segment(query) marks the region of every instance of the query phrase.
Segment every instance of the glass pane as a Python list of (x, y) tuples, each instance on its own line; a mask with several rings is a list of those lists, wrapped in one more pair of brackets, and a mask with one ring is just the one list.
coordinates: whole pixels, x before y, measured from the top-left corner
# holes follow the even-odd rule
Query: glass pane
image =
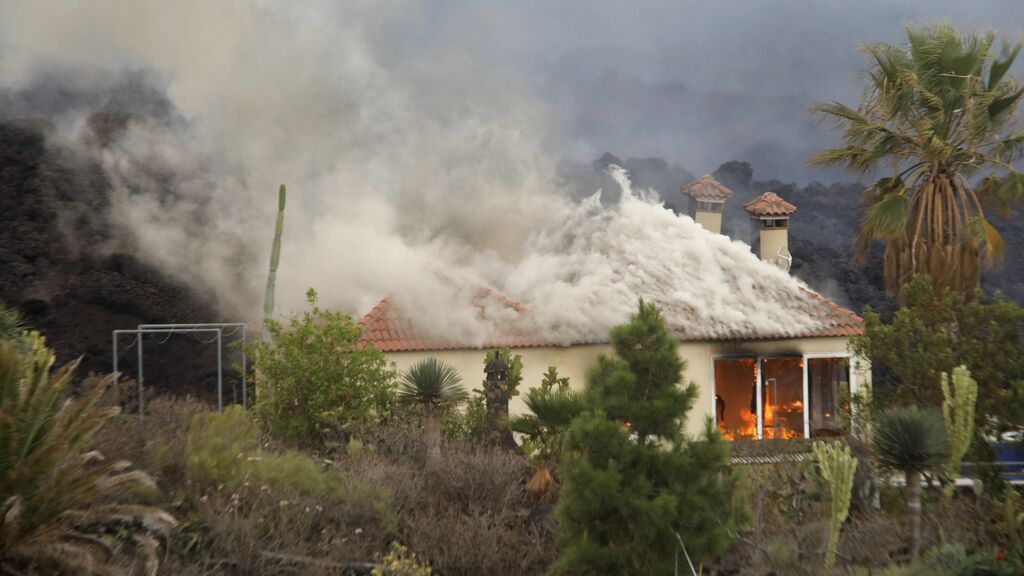
[(756, 374), (755, 370), (756, 364), (754, 358), (742, 358), (740, 359), (720, 359), (715, 361), (715, 381), (716, 423), (723, 436), (731, 440), (749, 438), (756, 438)]
[(763, 421), (762, 426), (763, 438), (803, 438), (804, 423), (803, 418), (803, 371), (801, 358), (781, 358), (762, 360), (763, 396)]
[(849, 414), (849, 370), (850, 364), (848, 358), (814, 358), (808, 360), (808, 378), (810, 429), (812, 438), (835, 436), (843, 434), (842, 421), (839, 417), (839, 410), (844, 410)]

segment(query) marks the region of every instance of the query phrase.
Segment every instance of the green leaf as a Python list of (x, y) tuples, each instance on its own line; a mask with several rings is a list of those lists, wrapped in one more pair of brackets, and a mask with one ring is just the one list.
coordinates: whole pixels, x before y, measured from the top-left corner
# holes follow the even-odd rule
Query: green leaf
[(989, 70), (988, 89), (993, 91), (1002, 80), (1006, 73), (1012, 66), (1024, 43), (1019, 41), (1011, 48), (1007, 50), (1004, 44), (1003, 53), (1003, 58), (997, 60), (993, 62)]
[(988, 105), (988, 114), (991, 122), (995, 122), (1004, 115), (1014, 110), (1024, 95), (1024, 87), (1004, 97), (995, 99)]

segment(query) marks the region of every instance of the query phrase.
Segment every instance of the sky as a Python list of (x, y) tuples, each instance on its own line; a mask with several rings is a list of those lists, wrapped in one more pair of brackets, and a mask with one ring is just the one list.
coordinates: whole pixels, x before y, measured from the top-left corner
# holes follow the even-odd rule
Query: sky
[(526, 84), (553, 107), (568, 139), (564, 150), (578, 158), (591, 158), (609, 150), (621, 157), (661, 157), (701, 175), (730, 159), (750, 160), (759, 179), (807, 180), (841, 178), (839, 174), (805, 167), (805, 158), (834, 140), (806, 111), (813, 102), (837, 100), (854, 105), (860, 93), (858, 77), (864, 61), (859, 49), (864, 43), (902, 41), (904, 24), (950, 20), (962, 28), (993, 28), (1013, 39), (1024, 33), (1024, 3), (1014, 0), (856, 0), (728, 0), (693, 2), (609, 1), (526, 2), (486, 2), (444, 1), (434, 3), (418, 41), (429, 44), (458, 38), (461, 49)]

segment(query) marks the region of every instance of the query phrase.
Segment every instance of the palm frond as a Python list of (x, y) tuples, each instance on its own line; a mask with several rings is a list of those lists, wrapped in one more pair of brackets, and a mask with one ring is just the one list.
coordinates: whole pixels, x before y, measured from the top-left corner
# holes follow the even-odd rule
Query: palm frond
[(865, 216), (861, 224), (855, 243), (855, 257), (862, 258), (867, 254), (873, 241), (877, 239), (885, 240), (894, 238), (901, 233), (907, 221), (910, 202), (905, 183), (900, 178), (882, 178), (865, 192), (865, 197), (868, 203)]
[(986, 261), (992, 264), (996, 264), (1001, 263), (1005, 248), (1003, 239), (999, 233), (982, 214), (971, 219), (971, 231), (976, 240), (983, 248), (983, 254)]
[(1019, 40), (1012, 45), (1008, 47), (1004, 40), (1003, 44), (1001, 58), (994, 60), (989, 69), (989, 74), (987, 87), (990, 91), (1002, 82), (1005, 75), (1012, 66), (1024, 45), (1024, 41)]

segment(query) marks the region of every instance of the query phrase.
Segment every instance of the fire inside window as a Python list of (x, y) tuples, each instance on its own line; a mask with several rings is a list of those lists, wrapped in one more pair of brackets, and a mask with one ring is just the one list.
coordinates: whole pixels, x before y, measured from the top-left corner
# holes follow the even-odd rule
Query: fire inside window
[(849, 415), (849, 359), (841, 357), (807, 359), (807, 398), (804, 397), (805, 360), (801, 357), (767, 358), (748, 358), (715, 359), (715, 416), (717, 425), (723, 436), (729, 440), (767, 438), (789, 439), (809, 436), (813, 438), (839, 435), (843, 433), (843, 417)]

